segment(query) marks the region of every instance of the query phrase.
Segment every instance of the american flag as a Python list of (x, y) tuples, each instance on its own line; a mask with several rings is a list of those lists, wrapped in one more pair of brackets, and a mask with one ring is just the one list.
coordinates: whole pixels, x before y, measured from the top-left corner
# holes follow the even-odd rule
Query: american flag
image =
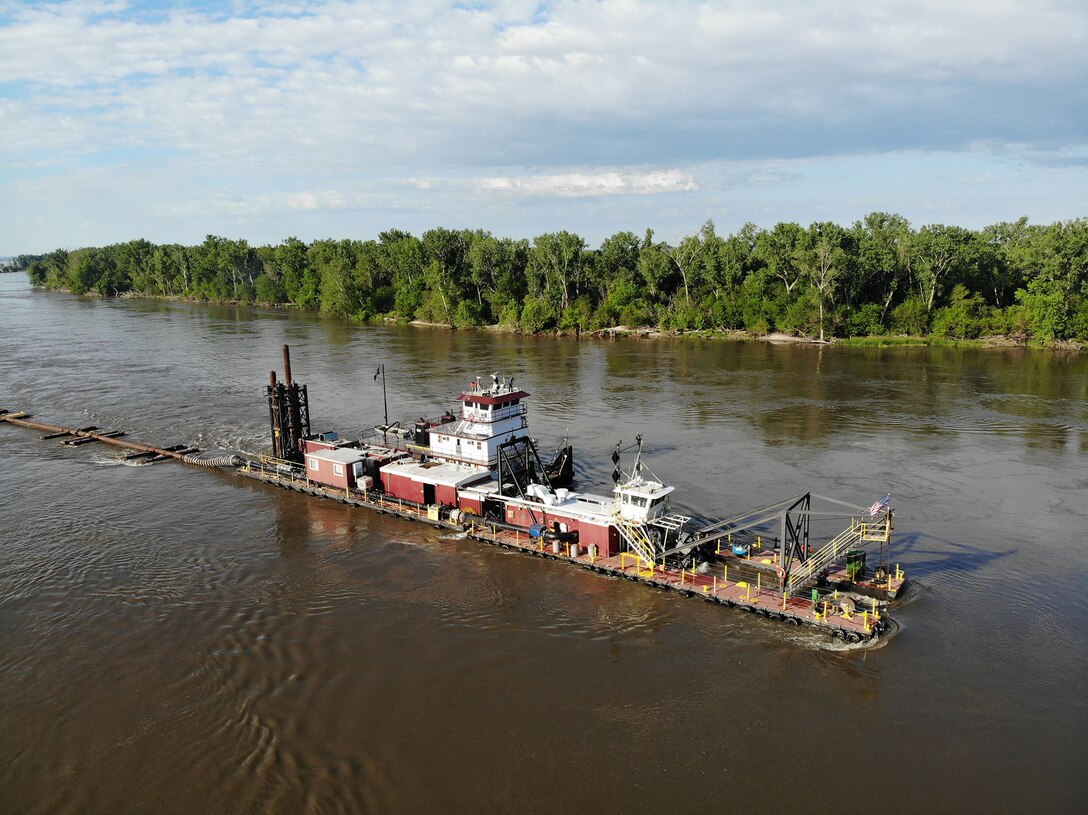
[(873, 503), (870, 508), (870, 515), (874, 516), (890, 505), (890, 494), (889, 494)]

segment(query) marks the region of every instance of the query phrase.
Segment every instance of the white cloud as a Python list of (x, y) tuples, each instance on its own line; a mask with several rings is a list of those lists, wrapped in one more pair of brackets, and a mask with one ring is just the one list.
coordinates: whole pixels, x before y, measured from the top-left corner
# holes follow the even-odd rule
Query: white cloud
[(16, 208), (11, 179), (35, 172), (65, 173), (73, 185), (88, 177), (81, 169), (111, 166), (158, 179), (164, 208), (245, 214), (340, 211), (458, 189), (507, 201), (607, 197), (616, 199), (710, 188), (697, 168), (708, 163), (938, 150), (999, 150), (1002, 144), (1022, 145), (1035, 162), (1082, 151), (1088, 139), (1088, 11), (1074, 0), (881, 2), (846, 0), (838, 3), (668, 0), (554, 0), (542, 15), (535, 0), (457, 4), (435, 0), (336, 0), (295, 4), (251, 2), (149, 11), (112, 2), (44, 3), (8, 1), (0, 16), (0, 192)]
[(661, 170), (643, 173), (617, 172), (574, 173), (517, 177), (493, 177), (477, 179), (473, 184), (478, 191), (519, 195), (540, 196), (575, 197), (624, 195), (649, 195), (693, 191), (698, 188), (694, 178), (690, 173), (674, 170)]

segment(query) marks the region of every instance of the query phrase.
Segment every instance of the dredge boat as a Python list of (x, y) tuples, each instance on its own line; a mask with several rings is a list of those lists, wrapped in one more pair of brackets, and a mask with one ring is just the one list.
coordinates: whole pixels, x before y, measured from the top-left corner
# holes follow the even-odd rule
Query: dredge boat
[[(893, 515), (888, 496), (866, 507), (806, 493), (720, 520), (700, 521), (673, 509), (675, 488), (654, 475), (644, 461), (641, 435), (630, 449), (613, 451), (613, 485), (606, 494), (573, 490), (573, 448), (565, 441), (546, 465), (528, 431), (527, 392), (499, 374), (474, 379), (458, 397), (457, 413), (447, 410), (437, 419), (422, 417), (411, 423), (385, 421), (355, 440), (311, 431), (307, 387), (292, 380), (288, 346), (284, 346), (284, 380), (272, 372), (266, 390), (272, 441), (271, 456), (207, 455), (189, 446), (156, 447), (122, 438), (125, 433), (92, 427), (66, 428), (31, 421), (25, 413), (0, 410), (0, 421), (47, 432), (44, 438), (75, 446), (97, 441), (127, 450), (125, 457), (151, 462), (172, 459), (188, 464), (227, 469), (266, 483), (464, 532), (469, 538), (679, 592), (791, 624), (814, 626), (848, 642), (870, 641), (889, 630), (888, 605), (898, 597), (907, 580), (898, 565), (891, 566)], [(812, 527), (848, 520), (846, 528), (822, 541)], [(621, 456), (633, 453), (633, 464), (624, 470)], [(875, 563), (866, 563), (873, 547), (879, 546)]]
[[(898, 596), (906, 582), (902, 570), (889, 564), (893, 515), (888, 498), (867, 508), (806, 493), (719, 521), (700, 522), (673, 509), (674, 488), (655, 476), (644, 461), (641, 435), (632, 449), (613, 451), (613, 485), (607, 495), (573, 490), (573, 449), (565, 442), (546, 466), (528, 429), (527, 404), (530, 394), (499, 374), (473, 379), (457, 399), (457, 413), (448, 410), (436, 419), (421, 417), (410, 425), (385, 422), (357, 439), (345, 439), (334, 433), (310, 433), (307, 387), (291, 380), (289, 349), (284, 347), (285, 382), (272, 371), (267, 391), (274, 454), (244, 461), (240, 473), (254, 479), (462, 531), (472, 538), (741, 608), (795, 625), (816, 625), (849, 642), (873, 639), (888, 630), (887, 604)], [(814, 520), (849, 518), (849, 526), (825, 542), (812, 540)], [(867, 569), (867, 549), (879, 543), (879, 561)], [(629, 470), (621, 468), (621, 453), (635, 454)]]

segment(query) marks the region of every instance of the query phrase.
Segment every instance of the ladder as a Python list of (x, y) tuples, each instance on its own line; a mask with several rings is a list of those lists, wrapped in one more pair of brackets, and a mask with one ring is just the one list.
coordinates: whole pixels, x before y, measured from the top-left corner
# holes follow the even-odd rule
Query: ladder
[(786, 592), (793, 593), (802, 588), (827, 566), (841, 557), (850, 549), (854, 548), (864, 539), (857, 524), (852, 523), (850, 528), (846, 529), (823, 547), (811, 555), (803, 564), (799, 564), (796, 569), (791, 569), (786, 586)]
[(653, 568), (655, 560), (655, 547), (653, 542), (640, 524), (629, 522), (619, 517), (615, 517), (613, 521), (621, 536), (627, 544), (629, 549), (639, 557), (645, 567)]

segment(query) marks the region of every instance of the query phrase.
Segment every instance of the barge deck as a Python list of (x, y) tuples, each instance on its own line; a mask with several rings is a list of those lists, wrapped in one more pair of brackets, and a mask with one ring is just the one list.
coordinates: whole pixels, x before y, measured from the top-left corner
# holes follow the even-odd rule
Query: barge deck
[[(739, 609), (797, 626), (813, 626), (847, 642), (859, 642), (877, 638), (888, 629), (887, 603), (874, 599), (868, 607), (849, 612), (838, 602), (852, 591), (846, 585), (829, 592), (820, 592), (815, 600), (791, 596), (751, 573), (765, 571), (760, 567), (744, 568), (747, 562), (736, 558), (732, 580), (728, 560), (713, 574), (656, 564), (651, 568), (636, 555), (626, 552), (608, 557), (597, 557), (580, 547), (555, 541), (550, 543), (539, 537), (489, 524), (484, 519), (474, 518), (465, 523), (457, 523), (441, 516), (437, 508), (369, 492), (360, 493), (321, 485), (293, 475), (270, 472), (260, 461), (248, 461), (237, 470), (240, 475), (275, 486), (410, 520), (428, 523), (437, 528), (462, 533), (472, 540), (542, 558), (563, 562), (609, 576), (640, 582), (661, 589)], [(895, 583), (896, 592), (906, 581), (901, 575)]]

